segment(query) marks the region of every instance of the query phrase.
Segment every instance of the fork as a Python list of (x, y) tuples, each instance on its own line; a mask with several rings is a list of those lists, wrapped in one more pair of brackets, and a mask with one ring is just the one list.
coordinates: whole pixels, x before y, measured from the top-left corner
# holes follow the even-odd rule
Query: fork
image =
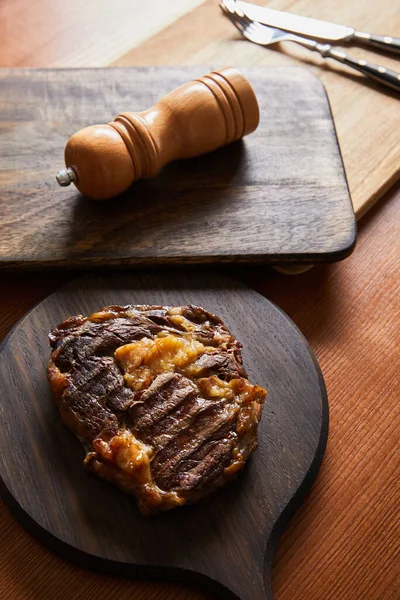
[(400, 74), (385, 67), (373, 64), (361, 59), (356, 59), (341, 51), (332, 48), (331, 44), (322, 44), (314, 40), (286, 32), (280, 29), (271, 27), (252, 20), (239, 8), (234, 0), (222, 0), (220, 6), (223, 12), (238, 29), (247, 40), (262, 46), (266, 46), (283, 41), (292, 41), (319, 53), (324, 58), (331, 58), (360, 72), (364, 75), (399, 92), (400, 90)]

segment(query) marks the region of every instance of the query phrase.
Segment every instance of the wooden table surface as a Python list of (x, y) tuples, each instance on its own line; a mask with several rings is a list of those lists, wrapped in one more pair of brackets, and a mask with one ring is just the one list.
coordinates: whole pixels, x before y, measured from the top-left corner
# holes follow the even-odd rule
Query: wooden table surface
[[(0, 5), (0, 66), (86, 66), (168, 64), (300, 64), (300, 57), (323, 79), (330, 97), (356, 213), (360, 216), (379, 198), (379, 202), (360, 220), (358, 244), (351, 258), (329, 267), (316, 267), (302, 275), (290, 277), (262, 268), (232, 267), (228, 272), (253, 287), (284, 309), (307, 337), (321, 365), (329, 395), (331, 414), (330, 433), (326, 456), (317, 481), (280, 542), (276, 556), (273, 581), (276, 600), (397, 600), (400, 596), (399, 441), (400, 437), (399, 240), (400, 186), (392, 185), (399, 176), (400, 150), (398, 123), (400, 105), (394, 97), (322, 66), (320, 61), (285, 47), (282, 53), (261, 49), (240, 40), (220, 15), (216, 1), (115, 0), (111, 2), (95, 0), (4, 0)], [(170, 583), (129, 581), (87, 572), (56, 557), (29, 536), (0, 502), (0, 597), (8, 600), (106, 598), (145, 600), (203, 600), (207, 597), (196, 590)], [(274, 0), (267, 5), (354, 25), (364, 30), (400, 35), (398, 0), (319, 3), (315, 0)], [(56, 272), (44, 274), (3, 275), (0, 299), (0, 338), (4, 337), (16, 321), (37, 302), (75, 274)], [(377, 55), (373, 59), (400, 69), (400, 63)]]

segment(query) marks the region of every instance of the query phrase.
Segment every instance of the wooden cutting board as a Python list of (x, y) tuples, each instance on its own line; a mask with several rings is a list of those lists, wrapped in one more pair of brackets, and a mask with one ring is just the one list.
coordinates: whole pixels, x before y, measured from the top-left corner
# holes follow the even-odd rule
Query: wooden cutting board
[[(216, 597), (246, 600), (271, 600), (271, 566), (276, 542), (288, 519), (307, 493), (318, 471), (325, 449), (328, 427), (328, 406), (324, 382), (316, 360), (303, 336), (286, 315), (259, 294), (218, 273), (201, 271), (194, 276), (182, 271), (163, 275), (158, 271), (139, 274), (85, 277), (61, 289), (40, 304), (23, 318), (4, 343), (0, 363), (0, 475), (1, 493), (16, 517), (47, 546), (64, 557), (89, 568), (133, 577), (150, 578), (158, 577), (191, 582), (206, 589)], [(129, 496), (84, 471), (82, 463), (84, 453), (79, 441), (61, 422), (47, 382), (46, 369), (50, 354), (47, 332), (69, 315), (81, 313), (89, 314), (100, 307), (114, 303), (159, 304), (179, 305), (190, 303), (201, 305), (221, 316), (231, 331), (243, 344), (243, 359), (251, 381), (267, 387), (268, 393), (259, 430), (259, 447), (238, 479), (199, 505), (177, 509), (152, 518), (142, 516)]]
[(63, 165), (63, 147), (70, 135), (88, 124), (111, 121), (121, 111), (146, 109), (172, 89), (208, 71), (211, 67), (52, 70), (3, 70), (0, 74), (0, 233), (1, 267), (8, 268), (78, 267), (133, 264), (247, 261), (275, 264), (329, 262), (341, 259), (350, 254), (355, 242), (355, 221), (326, 94), (319, 80), (302, 68), (246, 68), (242, 70), (252, 83), (260, 103), (261, 121), (256, 132), (239, 142), (202, 157), (170, 164), (153, 180), (136, 182), (122, 197), (101, 203), (85, 200), (74, 188), (58, 188), (54, 176)]

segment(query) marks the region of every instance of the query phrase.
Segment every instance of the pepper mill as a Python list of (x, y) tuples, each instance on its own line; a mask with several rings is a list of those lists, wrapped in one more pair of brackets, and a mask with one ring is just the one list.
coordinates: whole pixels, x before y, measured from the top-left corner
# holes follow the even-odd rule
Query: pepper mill
[(251, 85), (238, 70), (228, 67), (210, 73), (178, 88), (164, 97), (150, 109), (137, 113), (129, 112), (118, 115), (114, 121), (108, 124), (90, 126), (79, 131), (70, 138), (65, 147), (65, 168), (57, 174), (58, 185), (66, 186), (73, 182), (80, 192), (87, 197), (98, 200), (111, 198), (125, 191), (135, 180), (154, 177), (164, 165), (172, 160), (197, 156), (214, 150), (241, 138), (255, 130), (259, 121), (259, 112), (257, 100)]

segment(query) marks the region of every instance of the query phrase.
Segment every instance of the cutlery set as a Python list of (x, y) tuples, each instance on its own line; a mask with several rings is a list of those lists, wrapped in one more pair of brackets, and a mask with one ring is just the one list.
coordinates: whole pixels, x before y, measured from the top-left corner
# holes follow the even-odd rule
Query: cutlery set
[(295, 15), (234, 0), (222, 0), (220, 5), (224, 14), (237, 28), (246, 39), (261, 46), (267, 46), (284, 41), (291, 41), (317, 52), (323, 57), (333, 59), (360, 72), (365, 76), (395, 90), (400, 92), (400, 74), (385, 67), (371, 63), (363, 59), (354, 58), (342, 51), (333, 48), (331, 44), (319, 42), (307, 36), (324, 40), (361, 43), (387, 52), (400, 54), (400, 40), (389, 36), (381, 36), (357, 31), (350, 27), (333, 24), (323, 21)]

